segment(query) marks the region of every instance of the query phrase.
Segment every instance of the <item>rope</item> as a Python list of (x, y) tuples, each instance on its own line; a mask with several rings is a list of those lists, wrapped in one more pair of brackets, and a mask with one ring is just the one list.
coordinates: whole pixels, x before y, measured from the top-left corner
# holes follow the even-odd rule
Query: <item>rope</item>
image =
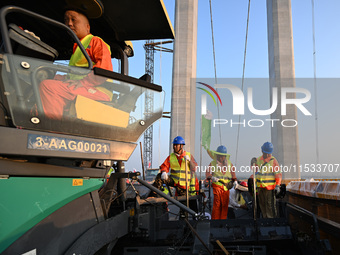
[[(173, 138), (172, 136), (171, 138), (173, 130), (172, 129), (172, 124), (171, 122), (170, 133), (170, 142), (169, 151), (171, 151), (171, 139), (174, 139), (177, 135), (178, 137), (179, 125), (179, 107), (176, 107), (176, 133)], [(179, 31), (179, 26), (181, 19), (180, 21), (180, 16), (181, 15), (176, 15), (176, 23), (175, 21), (176, 26), (175, 31)], [(179, 76), (180, 78), (179, 71), (179, 57), (177, 57), (177, 63), (175, 68), (177, 69), (176, 76), (177, 74), (177, 82), (179, 82)], [(175, 8), (176, 8), (175, 12), (178, 13), (177, 7), (178, 9), (180, 4), (179, 1), (176, 1)], [(173, 83), (173, 87), (174, 85), (176, 89), (176, 95), (179, 95), (179, 86), (175, 86)], [(177, 46), (178, 47), (176, 42), (175, 40), (174, 51), (176, 56), (176, 54), (175, 47)], [(177, 97), (178, 102), (177, 100), (175, 103), (178, 104), (179, 104), (179, 100)], [(172, 105), (174, 102), (173, 97), (172, 99), (171, 102)], [(173, 96), (174, 93), (172, 93), (172, 96)], [(175, 55), (174, 58), (176, 57)]]
[(315, 36), (315, 31), (314, 12), (314, 0), (311, 0), (312, 6), (312, 17), (313, 35), (313, 56), (314, 74), (314, 85), (315, 103), (315, 123), (316, 141), (316, 158), (317, 162), (315, 163), (319, 163), (319, 145), (318, 124), (318, 120), (317, 101), (317, 94), (318, 96), (317, 90), (316, 71), (316, 55)]
[[(215, 80), (215, 84), (217, 84), (217, 76), (216, 63), (215, 52), (214, 37), (213, 26), (213, 22), (212, 7), (211, 0), (209, 0), (210, 12), (211, 27), (212, 37), (212, 44), (213, 52), (214, 68)], [(219, 125), (219, 131), (220, 145), (222, 145), (221, 127), (221, 125)], [(219, 104), (217, 104), (218, 115), (218, 119), (220, 119), (220, 115)]]
[[(250, 7), (250, 0), (249, 0), (248, 5), (247, 23), (246, 30), (245, 44), (244, 57), (243, 65), (242, 82), (242, 92), (244, 89), (244, 81), (245, 71), (246, 57), (247, 43), (248, 33), (249, 25)], [(237, 165), (238, 151), (239, 143), (240, 125), (238, 125), (237, 140), (236, 150), (235, 157), (235, 166)], [(239, 123), (240, 121), (241, 115), (239, 115)]]

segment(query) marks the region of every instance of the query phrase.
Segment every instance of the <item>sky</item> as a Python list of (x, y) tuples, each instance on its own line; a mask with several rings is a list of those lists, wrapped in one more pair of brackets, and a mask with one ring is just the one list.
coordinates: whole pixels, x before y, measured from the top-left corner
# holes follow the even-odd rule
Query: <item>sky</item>
[[(300, 153), (300, 161), (302, 165), (316, 164), (316, 151), (319, 151), (319, 163), (323, 163), (326, 168), (335, 168), (340, 162), (338, 155), (338, 145), (340, 141), (340, 136), (337, 128), (340, 124), (339, 112), (340, 108), (339, 99), (340, 91), (339, 80), (340, 40), (340, 25), (338, 21), (340, 6), (340, 1), (332, 0), (314, 0), (315, 38), (315, 69), (313, 58), (313, 39), (312, 0), (292, 0), (292, 14), (296, 86), (304, 88), (311, 92), (313, 98), (305, 105), (313, 116), (305, 116), (298, 110), (298, 122)], [(232, 1), (228, 0), (211, 0), (217, 78), (219, 83), (223, 83), (225, 78), (235, 78), (240, 80), (242, 76), (244, 56), (248, 6), (249, 1), (245, 0)], [(266, 1), (256, 1), (252, 0), (250, 4), (250, 10), (245, 71), (245, 89), (261, 78), (268, 78), (269, 73), (268, 68), (267, 18)], [(228, 127), (224, 125), (222, 135), (222, 143), (226, 144), (231, 157), (231, 161), (238, 166), (249, 164), (249, 159), (260, 154), (260, 146), (265, 141), (270, 140), (270, 129), (267, 125), (259, 129), (240, 128), (238, 144), (237, 162), (236, 163), (237, 129)], [(211, 22), (209, 0), (198, 0), (197, 48), (197, 78), (209, 82), (214, 88), (214, 69)], [(171, 108), (172, 64), (172, 53), (156, 51), (154, 63), (154, 83), (162, 86), (165, 94), (164, 112), (169, 112)], [(163, 118), (153, 125), (153, 157), (152, 168), (158, 168), (169, 154), (170, 119)], [(139, 77), (145, 73), (145, 52), (143, 48), (145, 41), (133, 41), (135, 56), (130, 59), (130, 76)], [(209, 159), (204, 151), (200, 157), (199, 116), (200, 107), (197, 103), (197, 109), (195, 158), (200, 165), (209, 164)], [(127, 171), (135, 169), (141, 172), (141, 160), (139, 142), (143, 140), (143, 135), (138, 142), (138, 146), (126, 164)], [(174, 18), (175, 0), (163, 0), (171, 21), (174, 27)], [(263, 93), (268, 93), (264, 100), (265, 109), (269, 108), (269, 90), (263, 82)], [(211, 148), (218, 146), (218, 138), (215, 133), (212, 138)], [(216, 114), (214, 103), (208, 99), (208, 108)], [(222, 102), (229, 101), (227, 93), (222, 93)], [(319, 138), (316, 143), (316, 132), (315, 123), (317, 123)], [(200, 100), (202, 91), (198, 90), (196, 101)], [(315, 177), (315, 172), (304, 175)], [(315, 105), (317, 110), (318, 121), (316, 121)], [(172, 44), (168, 44), (164, 47), (172, 48)], [(226, 114), (223, 118), (230, 119)], [(334, 177), (334, 171), (330, 175)]]

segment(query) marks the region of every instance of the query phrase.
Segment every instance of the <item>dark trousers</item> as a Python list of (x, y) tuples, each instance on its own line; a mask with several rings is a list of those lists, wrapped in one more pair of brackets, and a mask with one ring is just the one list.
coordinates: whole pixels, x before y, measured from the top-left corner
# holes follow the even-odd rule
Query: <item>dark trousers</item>
[(235, 219), (236, 217), (235, 212), (233, 208), (229, 207), (228, 210), (227, 219)]

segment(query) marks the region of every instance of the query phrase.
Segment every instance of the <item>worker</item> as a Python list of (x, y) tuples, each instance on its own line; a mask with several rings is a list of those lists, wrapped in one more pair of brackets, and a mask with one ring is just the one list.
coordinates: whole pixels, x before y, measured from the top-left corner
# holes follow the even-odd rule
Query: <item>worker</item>
[(206, 178), (212, 181), (213, 194), (214, 196), (212, 213), (211, 218), (214, 220), (227, 218), (228, 211), (229, 195), (229, 189), (232, 188), (234, 181), (236, 186), (236, 181), (235, 168), (229, 159), (230, 155), (227, 153), (227, 149), (224, 145), (220, 145), (215, 152), (208, 150), (208, 153), (213, 159), (210, 164), (206, 173)]
[[(54, 80), (45, 80), (41, 82), (39, 88), (43, 109), (46, 117), (53, 119), (61, 119), (63, 114), (64, 108), (68, 103), (72, 101), (79, 95), (95, 100), (106, 101), (111, 101), (111, 93), (103, 88), (99, 89), (95, 87), (102, 84), (105, 80), (95, 76), (92, 72), (88, 76), (82, 77), (56, 75)], [(105, 43), (101, 38), (94, 36), (90, 33), (90, 23), (85, 13), (77, 9), (67, 9), (64, 15), (64, 19), (65, 25), (71, 29), (79, 39), (86, 50), (93, 63), (93, 67), (96, 67), (112, 71), (113, 69), (111, 59), (111, 55), (110, 46)], [(87, 60), (75, 42), (73, 49), (73, 54), (69, 62), (70, 66), (88, 67)]]
[(235, 213), (236, 210), (241, 209), (248, 210), (246, 203), (241, 194), (243, 192), (247, 192), (248, 190), (248, 186), (247, 182), (243, 181), (233, 186), (229, 191), (229, 195), (228, 214), (228, 219), (234, 219), (236, 218)]
[(275, 194), (280, 193), (280, 187), (282, 179), (282, 171), (277, 160), (272, 156), (273, 150), (273, 144), (270, 142), (266, 142), (261, 146), (262, 155), (256, 159), (256, 165), (255, 163), (256, 171), (255, 175), (259, 204), (263, 219), (264, 218), (273, 218), (277, 216), (276, 207), (276, 201)]
[[(188, 185), (188, 190), (189, 196), (197, 195), (199, 190), (199, 185), (197, 177), (195, 172), (197, 164), (192, 154), (184, 150), (185, 141), (183, 137), (178, 136), (173, 139), (173, 152), (166, 159), (160, 167), (161, 175), (161, 179), (165, 182), (170, 186), (174, 186), (176, 189), (176, 196), (182, 196), (186, 195), (186, 185)], [(197, 202), (193, 200), (189, 200), (189, 207), (193, 210), (197, 212)], [(187, 170), (188, 184), (186, 184), (186, 175), (185, 170)], [(168, 174), (170, 171), (170, 177)]]

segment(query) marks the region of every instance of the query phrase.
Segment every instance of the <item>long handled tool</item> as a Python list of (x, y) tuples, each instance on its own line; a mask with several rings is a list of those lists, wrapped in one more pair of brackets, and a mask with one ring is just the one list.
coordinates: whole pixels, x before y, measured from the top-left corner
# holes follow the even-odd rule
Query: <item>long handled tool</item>
[[(185, 162), (185, 171), (186, 187), (186, 205), (189, 209), (189, 194), (188, 179), (187, 164), (187, 160), (185, 159), (184, 158)], [(186, 211), (186, 218), (188, 218), (188, 215)]]
[(143, 178), (144, 182), (146, 179), (144, 165), (143, 157), (142, 146), (141, 142), (140, 141), (140, 145), (141, 159), (142, 166)]
[(255, 163), (252, 164), (253, 172), (253, 190), (254, 196), (253, 194), (254, 202), (254, 206), (253, 204), (254, 212), (254, 221), (256, 221), (257, 215), (257, 204), (256, 189), (256, 178), (255, 174), (256, 170)]

